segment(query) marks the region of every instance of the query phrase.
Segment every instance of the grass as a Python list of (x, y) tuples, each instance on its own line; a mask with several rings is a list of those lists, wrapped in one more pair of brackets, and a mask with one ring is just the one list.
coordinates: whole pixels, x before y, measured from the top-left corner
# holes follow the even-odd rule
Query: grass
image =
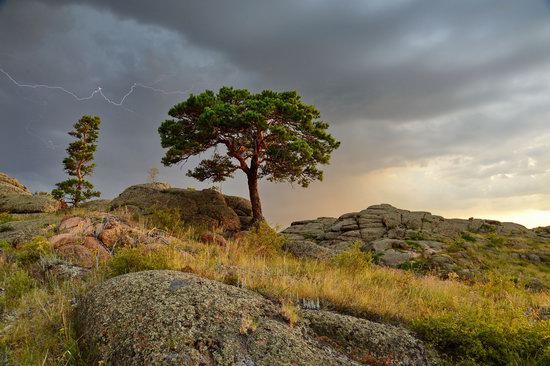
[[(79, 351), (74, 325), (74, 302), (91, 287), (110, 277), (129, 272), (152, 269), (169, 269), (192, 272), (210, 279), (248, 288), (278, 300), (281, 304), (281, 315), (292, 326), (299, 324), (299, 304), (302, 300), (319, 299), (322, 307), (366, 318), (405, 325), (437, 349), (449, 364), (468, 365), (550, 365), (550, 321), (539, 321), (534, 318), (532, 309), (550, 305), (550, 292), (527, 292), (520, 283), (500, 274), (489, 275), (484, 282), (468, 284), (455, 280), (442, 280), (434, 276), (420, 276), (411, 272), (371, 265), (372, 258), (355, 247), (330, 261), (301, 260), (282, 252), (284, 240), (267, 226), (239, 241), (230, 241), (227, 246), (207, 245), (195, 241), (196, 234), (192, 229), (176, 230), (168, 224), (165, 229), (177, 235), (178, 240), (163, 249), (153, 252), (140, 248), (121, 248), (111, 260), (82, 280), (60, 281), (37, 273), (38, 259), (49, 252), (40, 238), (22, 247), (25, 255), (18, 254), (10, 257), (0, 271), (0, 286), (5, 290), (0, 297), (0, 361), (5, 358), (15, 365), (86, 365), (86, 356)], [(254, 332), (255, 319), (243, 319), (242, 333)], [(474, 241), (462, 239), (476, 245), (485, 241), (476, 237)]]
[(72, 365), (83, 364), (78, 347), (77, 339), (74, 329), (73, 311), (71, 300), (75, 289), (74, 284), (57, 284), (57, 286), (49, 290), (45, 288), (35, 287), (26, 292), (18, 301), (16, 309), (17, 321), (12, 324), (8, 330), (0, 339), (0, 345), (9, 364), (20, 365)]
[(14, 219), (13, 215), (6, 213), (0, 213), (0, 225), (13, 221), (14, 221)]
[(536, 262), (520, 257), (527, 254), (548, 251), (548, 244), (537, 238), (506, 236), (492, 232), (477, 234), (463, 232), (462, 236), (446, 244), (446, 251), (455, 261), (459, 268), (468, 268), (476, 271), (478, 281), (483, 280), (494, 273), (498, 275), (513, 277), (519, 283), (524, 283), (534, 277), (538, 278), (544, 283), (550, 286), (550, 265), (542, 261)]
[(354, 273), (358, 271), (361, 271), (368, 267), (373, 263), (374, 259), (372, 252), (366, 252), (362, 250), (363, 243), (360, 241), (356, 241), (350, 249), (337, 255), (333, 260), (334, 263), (337, 267), (347, 269), (350, 273)]
[[(550, 303), (550, 294), (528, 292), (507, 278), (495, 275), (483, 283), (468, 285), (458, 281), (444, 281), (432, 276), (417, 276), (412, 273), (367, 265), (358, 268), (354, 260), (323, 262), (299, 260), (276, 251), (270, 254), (258, 255), (253, 249), (233, 243), (224, 248), (193, 243), (186, 243), (194, 247), (193, 254), (178, 252), (177, 246), (166, 249), (168, 253), (149, 254), (153, 258), (159, 257), (161, 263), (167, 263), (165, 257), (171, 257), (171, 263), (168, 268), (193, 272), (205, 277), (233, 284), (238, 284), (278, 299), (287, 307), (281, 314), (292, 314), (288, 307), (304, 299), (320, 299), (324, 307), (355, 315), (389, 322), (402, 323), (414, 330), (424, 339), (430, 342), (454, 364), (507, 365), (544, 365), (550, 358), (550, 324), (536, 320), (525, 315), (528, 310), (537, 306)], [(138, 250), (134, 252), (119, 252), (123, 256), (148, 256)], [(353, 248), (345, 257), (355, 258), (356, 254)], [(150, 260), (146, 259), (144, 269), (150, 268)], [(293, 316), (285, 315), (290, 324)]]
[(68, 281), (57, 280), (41, 271), (41, 261), (53, 255), (48, 241), (43, 237), (36, 237), (29, 242), (14, 248), (6, 242), (0, 242), (0, 294), (0, 365), (86, 365), (81, 355), (75, 330), (74, 307), (78, 298), (90, 288), (107, 277), (103, 271), (96, 271), (83, 280), (76, 279)]
[(296, 326), (299, 320), (299, 311), (297, 307), (294, 303), (286, 301), (282, 303), (281, 310), (281, 314), (282, 316), (289, 324), (292, 327)]

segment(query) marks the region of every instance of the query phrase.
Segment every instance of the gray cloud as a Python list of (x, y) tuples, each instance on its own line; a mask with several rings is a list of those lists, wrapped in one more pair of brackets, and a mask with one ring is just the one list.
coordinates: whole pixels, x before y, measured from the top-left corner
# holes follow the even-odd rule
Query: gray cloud
[[(236, 1), (129, 1), (14, 0), (0, 3), (0, 66), (20, 82), (60, 85), (82, 97), (100, 86), (107, 97), (118, 102), (135, 81), (167, 90), (198, 91), (227, 84), (259, 90), (266, 88), (299, 90), (305, 100), (317, 105), (343, 144), (325, 173), (328, 181), (307, 191), (266, 184), (263, 188), (267, 214), (280, 223), (320, 211), (319, 204), (303, 210), (316, 195), (335, 194), (346, 182), (379, 170), (412, 166), (431, 167), (464, 197), (494, 197), (548, 194), (546, 170), (550, 169), (550, 148), (539, 140), (550, 132), (547, 126), (549, 88), (550, 50), (546, 45), (550, 31), (550, 14), (547, 1), (470, 0), (455, 2), (405, 0), (393, 1)], [(147, 168), (158, 163), (162, 154), (156, 129), (172, 105), (184, 97), (137, 88), (124, 104), (125, 109), (111, 105), (99, 97), (81, 102), (59, 91), (18, 88), (0, 73), (0, 169), (15, 175), (36, 190), (48, 190), (63, 177), (61, 165), (70, 127), (82, 114), (98, 114), (103, 120), (95, 181), (106, 196), (114, 196), (127, 185), (145, 180)], [(179, 169), (161, 168), (162, 177), (178, 185), (200, 185), (186, 177)], [(241, 180), (224, 183), (224, 191), (245, 195)], [(349, 209), (355, 200), (343, 197), (330, 205)], [(373, 195), (358, 188), (352, 194)], [(506, 179), (497, 189), (484, 189)], [(437, 204), (426, 198), (426, 209)], [(433, 163), (443, 158), (446, 164)]]
[(545, 1), (503, 2), (498, 0), (449, 2), (431, 1), (398, 1), (392, 6), (376, 2), (369, 8), (364, 1), (352, 1), (345, 4), (331, 1), (311, 2), (280, 1), (274, 2), (243, 0), (236, 2), (204, 1), (197, 2), (170, 0), (161, 5), (151, 2), (93, 0), (85, 3), (115, 12), (120, 16), (178, 31), (193, 43), (223, 53), (235, 64), (260, 76), (262, 87), (296, 88), (324, 105), (333, 106), (326, 112), (331, 118), (367, 117), (396, 120), (446, 113), (450, 110), (501, 97), (497, 86), (504, 80), (513, 77), (515, 72), (544, 65), (550, 60), (550, 50), (546, 47), (550, 15)]

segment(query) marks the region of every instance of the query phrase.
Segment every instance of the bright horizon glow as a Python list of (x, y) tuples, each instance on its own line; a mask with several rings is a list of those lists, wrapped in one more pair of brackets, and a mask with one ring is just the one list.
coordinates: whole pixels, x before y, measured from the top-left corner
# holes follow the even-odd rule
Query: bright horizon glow
[[(468, 181), (455, 182), (451, 175), (458, 170), (468, 168), (456, 163), (456, 158), (426, 160), (422, 166), (414, 164), (403, 166), (376, 170), (364, 175), (351, 178), (328, 173), (326, 182), (314, 184), (307, 189), (296, 188), (288, 195), (288, 188), (283, 185), (270, 185), (270, 195), (264, 198), (267, 219), (286, 228), (293, 221), (311, 219), (321, 216), (338, 217), (343, 214), (360, 211), (372, 205), (387, 203), (397, 208), (413, 211), (424, 211), (447, 218), (467, 219), (471, 217), (517, 223), (529, 228), (550, 225), (550, 196), (542, 194), (522, 194), (521, 190), (526, 181), (521, 177), (491, 179), (491, 177), (476, 177)], [(515, 195), (511, 188), (517, 189), (521, 193)]]
[(517, 212), (506, 214), (499, 213), (495, 213), (492, 218), (493, 219), (504, 222), (512, 222), (520, 224), (530, 229), (543, 226), (550, 226), (550, 211), (534, 210), (527, 210), (525, 211)]

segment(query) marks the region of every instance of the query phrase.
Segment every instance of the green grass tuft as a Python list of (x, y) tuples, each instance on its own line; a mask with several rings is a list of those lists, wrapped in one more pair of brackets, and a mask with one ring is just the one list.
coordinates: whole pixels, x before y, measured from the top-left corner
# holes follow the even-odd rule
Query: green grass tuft
[(15, 220), (15, 219), (11, 214), (7, 213), (0, 212), (0, 225), (3, 224), (10, 222)]
[(337, 267), (350, 272), (355, 272), (363, 270), (369, 267), (374, 262), (374, 258), (371, 252), (366, 252), (362, 250), (363, 244), (361, 241), (358, 241), (353, 244), (351, 248), (343, 252), (336, 256), (333, 260), (334, 263)]
[(172, 269), (172, 261), (171, 263), (172, 254), (169, 248), (162, 250), (158, 250), (154, 252), (149, 252), (140, 246), (136, 248), (123, 248), (119, 250), (113, 258), (108, 262), (109, 276), (116, 276), (132, 272), (135, 272), (147, 270)]

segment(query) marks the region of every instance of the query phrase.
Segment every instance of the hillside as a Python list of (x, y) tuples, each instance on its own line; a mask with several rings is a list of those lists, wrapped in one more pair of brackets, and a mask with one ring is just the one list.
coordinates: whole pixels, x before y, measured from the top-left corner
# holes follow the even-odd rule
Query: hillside
[[(287, 365), (547, 365), (550, 361), (550, 300), (548, 262), (550, 243), (547, 229), (528, 230), (520, 225), (487, 220), (450, 220), (423, 212), (411, 212), (382, 204), (336, 218), (323, 218), (298, 222), (278, 234), (264, 224), (258, 230), (247, 231), (249, 204), (245, 199), (227, 196), (211, 190), (201, 191), (179, 189), (161, 185), (141, 185), (128, 188), (116, 200), (92, 202), (78, 209), (21, 214), (0, 213), (0, 360), (6, 365)], [(227, 220), (231, 230), (222, 230), (219, 220)]]

